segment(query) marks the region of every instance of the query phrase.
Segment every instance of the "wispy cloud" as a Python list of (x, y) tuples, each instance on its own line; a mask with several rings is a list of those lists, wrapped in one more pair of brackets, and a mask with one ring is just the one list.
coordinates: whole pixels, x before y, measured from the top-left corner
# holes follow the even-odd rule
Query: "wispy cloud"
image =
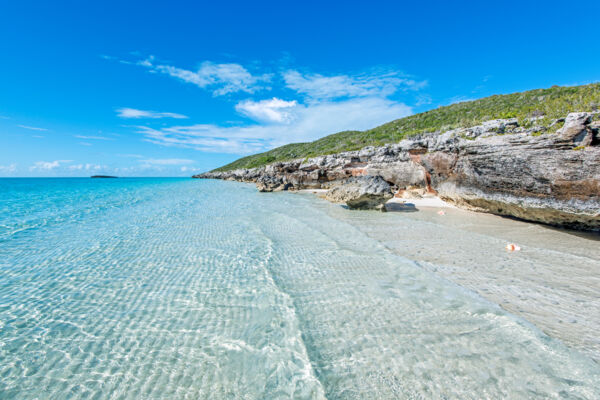
[(30, 171), (48, 171), (53, 170), (60, 167), (63, 164), (72, 162), (72, 160), (57, 160), (53, 161), (41, 161), (35, 162), (33, 166), (29, 167)]
[(8, 174), (13, 173), (17, 171), (17, 164), (13, 163), (14, 164), (4, 165), (0, 165), (0, 173), (5, 174), (10, 173)]
[(297, 101), (286, 101), (281, 99), (275, 98), (259, 101), (248, 100), (238, 103), (235, 108), (237, 111), (257, 121), (265, 122), (286, 123), (291, 122), (294, 116), (292, 110), (298, 105)]
[(131, 158), (144, 158), (144, 156), (143, 155), (127, 153), (122, 153), (120, 154), (116, 154), (117, 156)]
[(201, 124), (182, 126), (175, 126), (158, 129), (145, 126), (138, 127), (138, 131), (145, 136), (145, 140), (159, 145), (191, 148), (203, 151), (240, 154), (247, 154), (264, 150), (287, 143), (313, 140), (325, 135), (345, 130), (364, 130), (412, 113), (412, 109), (404, 104), (381, 98), (358, 98), (339, 102), (322, 102), (317, 104), (305, 105), (298, 104), (288, 110), (292, 115), (282, 123), (274, 124), (226, 127), (217, 125)]
[(456, 104), (459, 103), (463, 102), (467, 102), (475, 100), (475, 98), (466, 96), (454, 96), (448, 100), (448, 105)]
[(101, 136), (96, 136), (78, 135), (74, 135), (75, 138), (90, 140), (114, 140), (116, 139), (112, 138)]
[(366, 72), (355, 74), (324, 75), (315, 73), (304, 73), (292, 68), (282, 72), (267, 71), (263, 73), (252, 73), (245, 67), (236, 63), (216, 63), (208, 60), (200, 63), (198, 69), (188, 69), (158, 61), (153, 55), (137, 61), (127, 61), (108, 56), (101, 56), (106, 59), (114, 60), (143, 67), (154, 73), (164, 74), (184, 82), (212, 91), (213, 95), (218, 96), (241, 92), (252, 94), (262, 90), (271, 90), (270, 84), (280, 84), (309, 98), (321, 100), (326, 99), (362, 97), (386, 97), (399, 91), (414, 90), (420, 90), (427, 85), (427, 81), (415, 79), (409, 75), (397, 70), (389, 68), (379, 68)]
[(177, 165), (175, 166), (192, 164), (196, 161), (188, 159), (181, 159), (174, 158), (170, 159), (149, 159), (139, 160), (139, 162), (146, 165), (156, 166)]
[(193, 84), (201, 88), (211, 90), (214, 96), (219, 96), (239, 92), (254, 93), (259, 90), (268, 88), (263, 85), (271, 80), (271, 74), (254, 75), (240, 64), (230, 63), (219, 64), (208, 61), (201, 63), (197, 70), (191, 70), (185, 69), (171, 65), (157, 63), (154, 57), (150, 56), (144, 60), (136, 62), (137, 65), (147, 68), (153, 72), (165, 74), (184, 82)]
[(106, 169), (106, 167), (107, 166), (90, 163), (85, 163), (87, 164), (80, 164), (72, 165), (68, 166), (68, 170), (73, 171), (98, 171), (104, 169)]
[(295, 70), (288, 70), (282, 74), (286, 87), (313, 99), (319, 100), (349, 97), (387, 97), (400, 90), (419, 90), (427, 85), (427, 81), (417, 81), (408, 77), (401, 72), (392, 70), (354, 75), (340, 75), (326, 76), (319, 74), (303, 74)]
[(433, 101), (430, 95), (424, 94), (420, 94), (416, 96), (416, 101), (415, 106), (420, 107), (418, 106), (428, 105), (432, 103)]
[(144, 156), (137, 154), (126, 153), (122, 153), (120, 154), (116, 154), (117, 156), (131, 158), (144, 158)]
[[(205, 61), (195, 69), (185, 69), (168, 62), (161, 62), (151, 56), (145, 59), (127, 62), (144, 68), (153, 73), (165, 75), (210, 91), (216, 96), (231, 94), (254, 94), (264, 89), (270, 90), (272, 86), (281, 88), (286, 97), (278, 98), (236, 100), (235, 110), (254, 122), (225, 122), (221, 124), (183, 124), (159, 127), (141, 124), (136, 128), (146, 141), (163, 146), (191, 148), (201, 151), (240, 154), (253, 153), (292, 142), (310, 141), (326, 135), (345, 130), (365, 130), (412, 113), (412, 108), (392, 96), (402, 93), (411, 98), (417, 98), (418, 106), (432, 101), (421, 89), (427, 86), (427, 81), (417, 79), (398, 70), (387, 68), (378, 68), (354, 74), (322, 74), (304, 71), (292, 67), (285, 70), (265, 69), (255, 73), (237, 63), (218, 63)], [(150, 118), (173, 117), (172, 113), (160, 113), (127, 108), (118, 110), (120, 118)], [(140, 159), (140, 165), (152, 165), (146, 160)], [(158, 168), (161, 164), (153, 163)]]
[(39, 131), (48, 131), (48, 129), (39, 127), (36, 127), (24, 125), (17, 125), (18, 127), (30, 130)]
[(176, 113), (166, 112), (158, 112), (145, 110), (141, 110), (132, 108), (121, 108), (116, 110), (117, 112), (117, 116), (121, 118), (127, 118), (140, 119), (144, 118), (155, 119), (166, 118), (183, 119), (187, 119), (188, 117), (184, 115)]

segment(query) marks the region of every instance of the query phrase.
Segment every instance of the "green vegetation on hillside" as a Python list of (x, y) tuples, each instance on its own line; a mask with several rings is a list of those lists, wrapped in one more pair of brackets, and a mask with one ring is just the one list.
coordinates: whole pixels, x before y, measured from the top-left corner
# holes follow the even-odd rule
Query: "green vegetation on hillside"
[(254, 168), (275, 162), (355, 150), (368, 146), (375, 146), (397, 142), (409, 136), (427, 132), (443, 132), (454, 128), (474, 126), (488, 120), (500, 118), (518, 118), (520, 125), (528, 125), (528, 118), (544, 116), (535, 124), (548, 126), (554, 119), (565, 117), (569, 112), (580, 111), (596, 111), (600, 106), (600, 82), (588, 85), (568, 87), (553, 86), (547, 89), (540, 89), (505, 95), (496, 95), (482, 99), (454, 104), (396, 120), (367, 131), (348, 131), (336, 133), (308, 143), (297, 143), (285, 145), (266, 152), (245, 157), (215, 170), (224, 171), (242, 168)]

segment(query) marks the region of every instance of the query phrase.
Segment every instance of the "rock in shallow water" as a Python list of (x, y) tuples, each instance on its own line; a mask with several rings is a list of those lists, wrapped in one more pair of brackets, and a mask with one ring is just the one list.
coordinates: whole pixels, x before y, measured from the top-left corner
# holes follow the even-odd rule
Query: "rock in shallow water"
[(339, 203), (345, 202), (350, 209), (376, 209), (385, 210), (384, 204), (393, 196), (391, 186), (380, 176), (360, 176), (350, 178), (329, 190), (325, 195), (326, 200)]

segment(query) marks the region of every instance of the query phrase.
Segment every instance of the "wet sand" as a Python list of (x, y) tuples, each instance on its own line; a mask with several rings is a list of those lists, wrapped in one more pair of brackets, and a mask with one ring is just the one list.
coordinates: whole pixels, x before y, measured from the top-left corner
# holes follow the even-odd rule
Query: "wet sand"
[[(471, 212), (452, 207), (437, 199), (392, 199), (387, 205), (389, 213), (367, 212), (351, 212), (343, 218), (367, 235), (378, 240), (395, 253), (415, 261), (422, 267), (472, 291), (534, 324), (546, 333), (600, 362), (600, 235), (556, 229), (548, 226), (505, 218), (489, 214)], [(513, 252), (505, 250), (508, 243), (516, 243), (522, 250)], [(437, 213), (443, 209), (443, 216)]]

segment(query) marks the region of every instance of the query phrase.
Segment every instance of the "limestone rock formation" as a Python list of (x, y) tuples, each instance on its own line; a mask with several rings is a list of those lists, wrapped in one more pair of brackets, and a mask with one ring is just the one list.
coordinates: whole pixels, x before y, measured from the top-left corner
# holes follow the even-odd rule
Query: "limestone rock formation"
[(287, 190), (288, 185), (284, 183), (282, 177), (275, 175), (261, 175), (257, 178), (256, 183), (257, 189), (261, 192), (271, 192), (276, 191)]
[(398, 143), (377, 147), (366, 147), (361, 150), (275, 163), (265, 167), (223, 172), (211, 172), (195, 176), (199, 178), (229, 179), (247, 182), (256, 182), (259, 189), (265, 191), (310, 188), (330, 188), (351, 177), (378, 176), (399, 190), (421, 188), (461, 207), (560, 226), (581, 229), (600, 230), (600, 121), (591, 113), (570, 113), (565, 119), (561, 129), (541, 127), (530, 121), (526, 127), (520, 126), (515, 119), (493, 120), (477, 126), (413, 136)]
[(560, 132), (560, 137), (565, 140), (570, 141), (579, 146), (589, 146), (592, 142), (594, 133), (590, 124), (592, 120), (592, 114), (582, 112), (580, 113), (571, 113), (567, 116), (563, 127)]
[(376, 209), (385, 210), (384, 204), (393, 196), (390, 185), (380, 176), (358, 176), (356, 177), (351, 177), (330, 189), (326, 192), (325, 197), (327, 200), (338, 203), (345, 203), (351, 209)]

